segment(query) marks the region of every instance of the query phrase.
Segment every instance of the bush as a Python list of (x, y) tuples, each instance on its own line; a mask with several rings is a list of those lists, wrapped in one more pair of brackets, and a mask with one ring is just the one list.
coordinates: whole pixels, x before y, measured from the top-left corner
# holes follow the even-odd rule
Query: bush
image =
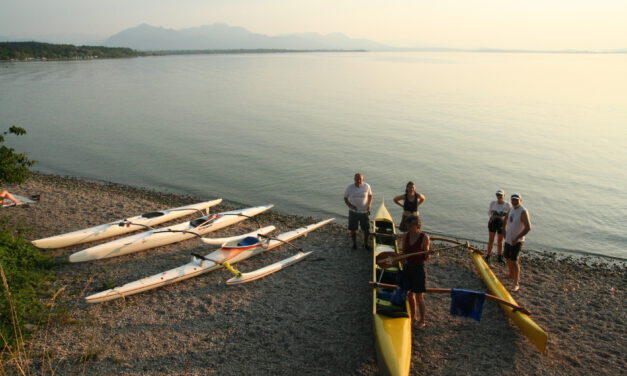
[(8, 130), (0, 134), (0, 184), (5, 183), (16, 183), (21, 184), (27, 179), (30, 174), (29, 166), (30, 168), (36, 161), (28, 159), (24, 153), (18, 153), (12, 148), (2, 145), (5, 141), (5, 136), (9, 134), (20, 136), (26, 134), (26, 130), (16, 126), (11, 126)]
[[(47, 312), (45, 306), (42, 302), (41, 297), (45, 292), (45, 284), (52, 276), (53, 262), (49, 257), (45, 256), (29, 242), (13, 235), (5, 229), (0, 229), (0, 265), (6, 277), (6, 284), (0, 281), (0, 331), (4, 340), (3, 347), (10, 347), (21, 341), (17, 333), (29, 334), (24, 329), (25, 325), (36, 325), (42, 322)], [(8, 288), (11, 293), (6, 293)]]

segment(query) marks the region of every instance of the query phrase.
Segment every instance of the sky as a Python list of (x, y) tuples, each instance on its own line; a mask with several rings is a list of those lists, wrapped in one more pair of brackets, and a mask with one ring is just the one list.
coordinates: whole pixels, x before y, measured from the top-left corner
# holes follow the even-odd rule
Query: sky
[(217, 23), (243, 27), (252, 32), (273, 36), (294, 33), (313, 32), (324, 34), (339, 32), (353, 38), (364, 38), (397, 47), (428, 47), (557, 50), (568, 49), (591, 50), (627, 49), (627, 0), (17, 0), (0, 0), (0, 37), (20, 38), (79, 44), (103, 40), (116, 33), (143, 23), (170, 29), (179, 29)]

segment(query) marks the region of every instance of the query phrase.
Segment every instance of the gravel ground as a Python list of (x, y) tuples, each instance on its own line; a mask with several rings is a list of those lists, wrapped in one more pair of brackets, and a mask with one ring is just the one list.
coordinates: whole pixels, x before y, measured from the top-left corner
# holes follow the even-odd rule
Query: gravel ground
[[(30, 374), (89, 375), (376, 375), (378, 371), (374, 349), (371, 313), (371, 254), (364, 249), (352, 250), (343, 219), (294, 242), (298, 246), (314, 253), (309, 258), (280, 272), (248, 284), (227, 287), (228, 271), (220, 270), (154, 290), (99, 304), (86, 304), (84, 297), (93, 293), (140, 279), (188, 263), (190, 252), (208, 253), (209, 247), (194, 239), (134, 254), (94, 262), (71, 264), (66, 259), (85, 245), (47, 251), (60, 261), (52, 289), (60, 291), (55, 304), (65, 305), (67, 312), (43, 326), (29, 346)], [(550, 334), (547, 353), (539, 354), (494, 303), (486, 302), (481, 322), (449, 315), (450, 297), (442, 294), (427, 295), (428, 327), (413, 330), (412, 375), (626, 375), (625, 351), (627, 344), (625, 289), (627, 278), (625, 263), (611, 264), (603, 258), (565, 258), (549, 253), (524, 255), (522, 289), (514, 298), (533, 313), (534, 320)], [(12, 229), (25, 229), (28, 240), (42, 238), (147, 212), (215, 198), (179, 196), (112, 184), (95, 183), (73, 178), (35, 174), (26, 184), (5, 187), (19, 195), (41, 194), (41, 201), (35, 205), (1, 209), (0, 215)], [(487, 291), (466, 254), (457, 250), (442, 253), (428, 262), (428, 287), (462, 288)], [(276, 225), (276, 234), (321, 220), (270, 212), (257, 217), (261, 225)], [(295, 254), (294, 248), (283, 246), (235, 265), (242, 271), (250, 271)], [(248, 220), (211, 235), (219, 237), (252, 231), (258, 224)], [(212, 209), (212, 213), (233, 209), (237, 205), (224, 203)], [(494, 273), (504, 282), (505, 267), (493, 266)], [(4, 373), (16, 373), (13, 363), (3, 364)], [(190, 216), (174, 222), (195, 218)]]

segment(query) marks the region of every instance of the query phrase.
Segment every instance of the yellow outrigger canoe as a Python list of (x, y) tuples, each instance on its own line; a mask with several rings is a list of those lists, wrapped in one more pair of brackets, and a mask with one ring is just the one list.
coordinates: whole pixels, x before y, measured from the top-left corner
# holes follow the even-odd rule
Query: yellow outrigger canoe
[[(538, 350), (542, 352), (546, 350), (548, 339), (548, 334), (536, 323), (532, 320), (530, 316), (509, 306), (503, 304), (499, 304), (506, 315), (518, 326), (521, 331)], [(470, 250), (469, 253), (472, 260), (482, 279), (492, 294), (504, 300), (517, 305), (517, 303), (497, 278), (479, 253)]]
[[(409, 375), (411, 356), (411, 316), (408, 302), (404, 301), (400, 306), (391, 302), (394, 291), (392, 288), (386, 288), (373, 286), (373, 323), (378, 364), (382, 374), (391, 375)], [(400, 253), (395, 235), (395, 224), (383, 201), (376, 213), (374, 223), (373, 248), (373, 280), (377, 282), (398, 285), (401, 271), (401, 265), (383, 269), (376, 264), (376, 257), (383, 252)]]

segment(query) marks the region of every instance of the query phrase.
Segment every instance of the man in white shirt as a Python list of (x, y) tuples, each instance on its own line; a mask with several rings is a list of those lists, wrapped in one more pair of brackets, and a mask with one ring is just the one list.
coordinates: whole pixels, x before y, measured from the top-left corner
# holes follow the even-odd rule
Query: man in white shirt
[(364, 248), (370, 250), (371, 248), (368, 243), (370, 227), (369, 218), (372, 202), (373, 195), (369, 184), (365, 183), (363, 174), (357, 173), (354, 177), (354, 183), (347, 186), (344, 195), (344, 201), (349, 209), (349, 219), (348, 228), (350, 232), (353, 243), (353, 249), (356, 249), (356, 232), (359, 226), (364, 233)]
[(525, 240), (525, 236), (532, 229), (529, 211), (522, 205), (522, 196), (517, 193), (511, 194), (511, 203), (512, 207), (505, 218), (505, 246), (504, 255), (508, 265), (509, 273), (507, 277), (513, 279), (513, 291), (516, 292), (520, 290), (520, 279), (521, 269), (519, 260), (519, 256)]

